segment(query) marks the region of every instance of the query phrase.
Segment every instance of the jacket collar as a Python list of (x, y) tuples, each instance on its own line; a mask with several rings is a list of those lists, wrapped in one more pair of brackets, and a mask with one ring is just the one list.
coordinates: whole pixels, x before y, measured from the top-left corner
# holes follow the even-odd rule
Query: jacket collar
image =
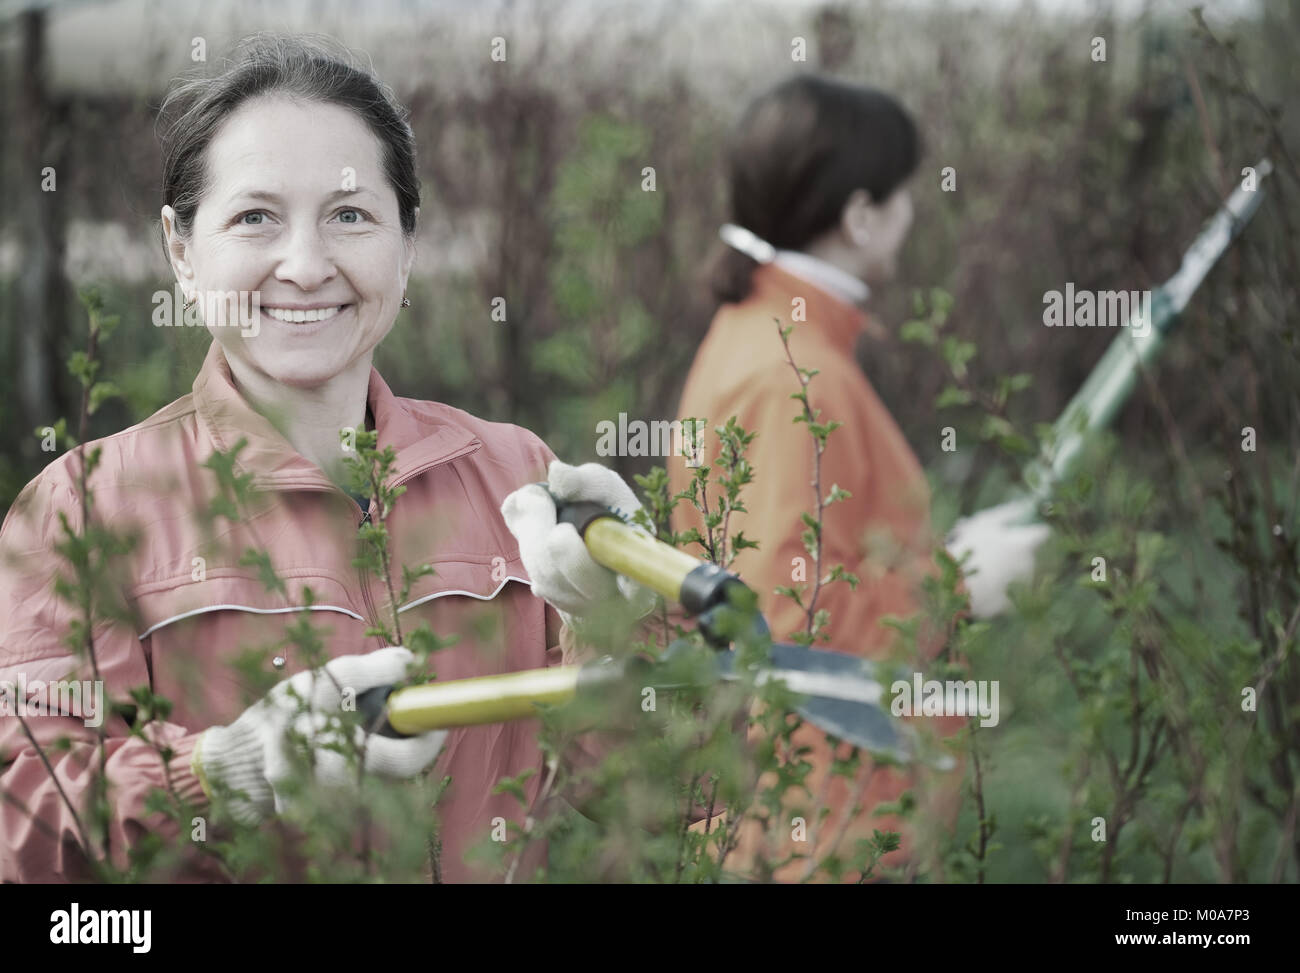
[(812, 283), (773, 263), (767, 263), (756, 268), (752, 276), (753, 296), (761, 301), (782, 305), (781, 318), (788, 319), (793, 297), (804, 298), (807, 321), (815, 324), (819, 334), (836, 347), (852, 353), (859, 333), (869, 329), (871, 320), (863, 310), (839, 299)]
[(799, 251), (778, 250), (773, 260), (776, 265), (813, 284), (843, 302), (859, 306), (864, 304), (870, 296), (870, 288), (865, 282), (827, 261)]
[[(274, 489), (338, 489), (315, 464), (301, 456), (269, 420), (254, 409), (236, 389), (228, 362), (218, 342), (213, 341), (193, 386), (193, 398), (198, 419), (216, 449), (227, 452), (242, 438), (248, 440), (235, 465), (242, 473), (253, 473), (255, 486)], [(435, 403), (416, 403), (395, 397), (376, 369), (371, 368), (367, 396), (380, 447), (393, 446), (396, 451), (395, 479), (405, 479), (478, 448), (482, 444), (469, 429), (460, 424)]]

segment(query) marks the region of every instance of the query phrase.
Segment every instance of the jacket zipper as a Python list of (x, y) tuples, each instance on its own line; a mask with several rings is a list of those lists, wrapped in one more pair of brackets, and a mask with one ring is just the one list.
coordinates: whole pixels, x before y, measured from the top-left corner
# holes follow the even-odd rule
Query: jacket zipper
[[(376, 624), (378, 613), (371, 592), (367, 571), (359, 565), (357, 571), (359, 584), (362, 594), (368, 621), (370, 625)], [(368, 506), (361, 520), (357, 525), (358, 532), (363, 526), (371, 522), (371, 513)], [(381, 636), (373, 636), (377, 642), (384, 642)], [(373, 505), (373, 499), (369, 502)]]
[[(479, 448), (480, 444), (468, 446), (452, 454), (425, 465), (418, 466), (394, 479), (388, 486), (394, 487), (443, 464), (454, 460)], [(358, 578), (369, 622), (374, 625), (378, 617), (378, 610), (373, 598), (367, 573), (364, 568), (358, 567)], [(371, 510), (369, 506), (357, 526), (358, 531), (366, 524), (371, 522)], [(383, 639), (379, 636), (373, 636), (382, 647)], [(370, 505), (374, 506), (374, 499), (371, 498)], [(399, 606), (393, 606), (395, 613)], [(343, 490), (337, 491), (347, 496)], [(349, 503), (353, 502), (349, 495)]]

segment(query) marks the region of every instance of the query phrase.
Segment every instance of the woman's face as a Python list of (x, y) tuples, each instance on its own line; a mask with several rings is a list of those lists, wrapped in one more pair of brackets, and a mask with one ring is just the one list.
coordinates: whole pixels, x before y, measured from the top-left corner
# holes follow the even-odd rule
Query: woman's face
[(172, 207), (163, 207), (163, 223), (175, 272), (187, 297), (199, 299), (205, 323), (237, 372), (250, 369), (287, 386), (317, 388), (364, 359), (367, 367), (374, 348), (391, 329), (402, 299), (413, 256), (413, 243), (402, 233), (397, 197), (383, 173), (381, 144), (359, 116), (345, 107), (272, 94), (247, 101), (227, 118), (207, 148), (208, 187), (197, 208), (189, 239), (177, 237)]

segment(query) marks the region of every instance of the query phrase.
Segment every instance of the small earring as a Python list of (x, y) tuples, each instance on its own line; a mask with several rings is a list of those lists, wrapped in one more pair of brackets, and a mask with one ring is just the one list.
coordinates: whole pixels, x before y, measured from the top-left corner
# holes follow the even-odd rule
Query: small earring
[(196, 299), (192, 297), (186, 297), (183, 303), (183, 307), (186, 311), (190, 309), (195, 305)]
[(411, 305), (411, 301), (404, 294), (400, 306), (403, 308), (409, 308)]

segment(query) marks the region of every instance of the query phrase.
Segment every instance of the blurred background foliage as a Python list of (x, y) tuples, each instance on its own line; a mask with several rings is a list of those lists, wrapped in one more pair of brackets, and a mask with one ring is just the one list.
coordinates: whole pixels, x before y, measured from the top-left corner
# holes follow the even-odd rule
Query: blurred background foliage
[[(1032, 372), (1035, 386), (1017, 402), (1027, 421), (1051, 421), (1107, 345), (1108, 333), (1041, 327), (1042, 294), (1072, 280), (1079, 289), (1145, 289), (1170, 275), (1201, 222), (1278, 133), (1294, 142), (1300, 5), (1276, 1), (1210, 21), (1220, 44), (1200, 30), (1189, 3), (1154, 3), (1116, 14), (1103, 2), (1080, 12), (1071, 4), (978, 7), (879, 3), (703, 5), (590, 3), (416, 6), (319, 2), (273, 17), (259, 4), (166, 5), (111, 3), (8, 4), (0, 30), (3, 213), (0, 217), (0, 367), (13, 383), (0, 405), (0, 504), (6, 504), (45, 461), (30, 430), (70, 411), (77, 392), (61, 364), (82, 339), (76, 288), (95, 283), (125, 323), (109, 364), (129, 395), (98, 414), (96, 433), (119, 430), (188, 391), (207, 336), (150, 326), (151, 295), (172, 284), (158, 235), (160, 161), (154, 114), (170, 78), (187, 71), (212, 71), (233, 39), (260, 28), (322, 30), (364, 52), (412, 111), (424, 197), (412, 302), (379, 352), (377, 365), (400, 394), (444, 400), (479, 415), (528, 425), (568, 460), (595, 459), (596, 423), (605, 418), (672, 418), (684, 373), (713, 312), (700, 275), (727, 212), (721, 164), (725, 136), (749, 97), (795, 71), (818, 70), (893, 90), (918, 118), (926, 151), (912, 188), (917, 214), (894, 285), (876, 289), (872, 310), (893, 336), (910, 311), (913, 290), (940, 286), (954, 297), (954, 330), (1002, 373)], [(1281, 159), (1267, 205), (1211, 283), (1234, 289), (1230, 314), (1198, 298), (1162, 367), (1162, 390), (1181, 433), (1200, 444), (1233, 432), (1222, 403), (1236, 405), (1269, 443), (1294, 435), (1294, 310), (1250, 285), (1251, 253), (1294, 244), (1285, 210), (1294, 209), (1293, 167)], [(863, 339), (860, 361), (924, 463), (971, 502), (992, 459), (973, 449), (943, 454), (933, 402), (945, 379), (941, 365), (895, 338)], [(1158, 452), (1167, 434), (1148, 395), (1125, 409), (1119, 432), (1134, 454)], [(1220, 362), (1206, 352), (1226, 328), (1242, 352)], [(649, 459), (617, 457), (620, 473), (645, 472)], [(508, 38), (506, 62), (488, 59), (492, 36)], [(1089, 59), (1093, 36), (1107, 38), (1107, 62)], [(57, 192), (40, 192), (43, 166), (55, 167)], [(793, 37), (807, 40), (807, 62), (791, 61)], [(941, 169), (956, 170), (957, 191), (940, 191)], [(194, 37), (205, 40), (207, 62), (191, 62)], [(504, 299), (506, 321), (492, 319), (493, 299)], [(643, 190), (645, 167), (653, 167), (654, 191)]]
[[(1300, 3), (1207, 3), (1204, 17), (1191, 3), (675, 3), (308, 3), (272, 12), (259, 3), (0, 2), (0, 376), (0, 510), (49, 458), (31, 431), (75, 412), (79, 389), (62, 364), (85, 340), (76, 289), (97, 284), (108, 312), (123, 317), (102, 370), (125, 391), (93, 417), (96, 436), (120, 430), (187, 392), (208, 344), (205, 333), (151, 326), (152, 295), (173, 285), (158, 235), (160, 157), (153, 121), (168, 80), (185, 70), (212, 71), (230, 42), (257, 29), (323, 31), (364, 52), (412, 112), (424, 197), (411, 304), (379, 351), (376, 365), (399, 394), (436, 400), (535, 430), (568, 463), (595, 460), (598, 421), (672, 419), (686, 369), (713, 313), (700, 274), (728, 212), (721, 167), (725, 136), (749, 97), (796, 71), (816, 70), (890, 89), (915, 113), (926, 151), (911, 187), (917, 215), (894, 283), (875, 290), (871, 308), (890, 336), (862, 339), (859, 361), (932, 477), (937, 525), (1003, 496), (1010, 468), (971, 409), (935, 407), (951, 376), (941, 356), (898, 337), (918, 290), (951, 294), (947, 331), (979, 349), (969, 368), (977, 384), (1027, 372), (1034, 381), (1010, 400), (1009, 416), (1021, 429), (1054, 419), (1114, 336), (1104, 330), (1043, 327), (1043, 293), (1056, 288), (1146, 289), (1169, 277), (1203, 221), (1261, 156), (1277, 166), (1259, 214), (1191, 303), (1152, 378), (1136, 391), (1092, 471), (1099, 493), (1150, 484), (1140, 517), (1117, 517), (1072, 535), (1118, 549), (1142, 531), (1161, 535), (1133, 557), (1159, 576), (1186, 665), (1209, 664), (1231, 698), (1273, 633), (1294, 635), (1296, 500), (1300, 461), (1297, 235)], [(980, 664), (1017, 704), (998, 734), (986, 786), (1006, 830), (1041, 838), (1012, 843), (988, 864), (990, 880), (1057, 878), (1062, 821), (1092, 801), (1070, 750), (1092, 717), (1070, 694), (1050, 647), (1061, 638), (1079, 649), (1115, 637), (1080, 587), (1069, 539), (1054, 542), (1041, 583), (1016, 618), (993, 630)], [(1225, 856), (1221, 825), (1261, 829), (1296, 855), (1297, 761), (1283, 755), (1260, 825), (1228, 815), (1200, 837), (1207, 850), (1172, 876), (1184, 880), (1274, 876), (1270, 857)], [(1269, 729), (1283, 745), (1300, 748), (1294, 659), (1275, 676), (1289, 715)], [(1125, 860), (1132, 876), (1160, 877), (1160, 842), (1151, 836)], [(607, 457), (623, 476), (646, 472), (655, 458)], [(1198, 777), (1201, 796), (1223, 786), (1212, 768)], [(57, 192), (40, 192), (43, 166), (55, 167)], [(1093, 877), (1123, 878), (1124, 870), (1097, 860)], [(494, 36), (507, 38), (507, 61), (488, 58)], [(941, 429), (956, 427), (959, 449), (941, 451)], [(1244, 426), (1256, 429), (1258, 452), (1241, 451)], [(1090, 60), (1093, 37), (1106, 38), (1106, 62)], [(941, 192), (941, 169), (955, 169), (957, 191)], [(806, 39), (807, 62), (790, 60), (795, 37)], [(207, 63), (192, 62), (195, 37), (207, 43)], [(1151, 785), (1190, 793), (1175, 776)], [(1103, 509), (1122, 512), (1130, 501), (1110, 496)]]

